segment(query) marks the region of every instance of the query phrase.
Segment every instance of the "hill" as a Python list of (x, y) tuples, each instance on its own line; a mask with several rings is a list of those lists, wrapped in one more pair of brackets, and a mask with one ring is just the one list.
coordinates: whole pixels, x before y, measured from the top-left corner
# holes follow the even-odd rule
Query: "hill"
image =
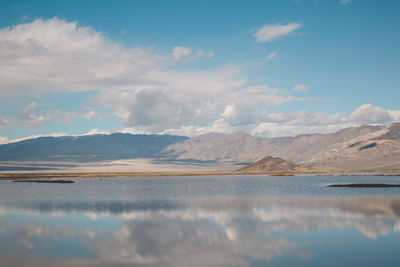
[(99, 135), (77, 136), (49, 137), (41, 137), (8, 144), (0, 145), (0, 161), (77, 161), (81, 162), (90, 161), (99, 161), (119, 159), (138, 158), (157, 158), (165, 155), (164, 149), (169, 145), (187, 140), (187, 137), (166, 135), (135, 135), (129, 134), (116, 133), (108, 135), (97, 134)]
[(300, 169), (300, 165), (297, 164), (293, 162), (284, 160), (280, 158), (276, 158), (269, 156), (268, 156), (254, 163), (248, 165), (238, 170), (243, 172), (258, 173), (276, 172), (280, 172), (295, 171)]

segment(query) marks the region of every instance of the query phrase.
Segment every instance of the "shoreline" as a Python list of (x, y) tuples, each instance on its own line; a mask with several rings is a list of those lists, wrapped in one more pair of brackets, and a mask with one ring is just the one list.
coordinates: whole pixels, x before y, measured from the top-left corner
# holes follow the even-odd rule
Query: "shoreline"
[(0, 172), (0, 180), (32, 179), (33, 178), (37, 179), (60, 178), (117, 178), (115, 177), (124, 178), (153, 177), (179, 177), (202, 176), (226, 176), (231, 175), (235, 176), (244, 175), (264, 175), (272, 177), (287, 176), (300, 176), (304, 175), (319, 176), (354, 176), (352, 177), (361, 176), (400, 176), (400, 170), (367, 171), (355, 170), (353, 171), (307, 171), (285, 172), (242, 172), (236, 171), (226, 172), (220, 171), (222, 172), (50, 172)]

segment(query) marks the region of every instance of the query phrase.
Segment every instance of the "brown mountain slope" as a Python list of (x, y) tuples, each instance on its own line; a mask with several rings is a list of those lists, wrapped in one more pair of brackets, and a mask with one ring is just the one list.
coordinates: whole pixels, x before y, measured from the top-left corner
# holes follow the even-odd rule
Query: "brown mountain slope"
[(321, 168), (331, 168), (341, 170), (376, 170), (393, 169), (400, 170), (400, 123), (394, 123), (381, 130), (354, 138), (345, 142), (332, 146), (329, 150), (318, 153), (310, 160), (310, 163)]
[(298, 162), (307, 162), (317, 154), (328, 150), (332, 146), (352, 139), (356, 137), (375, 132), (384, 128), (381, 126), (362, 126), (358, 127), (344, 129), (335, 133), (325, 134), (314, 134), (291, 137), (266, 138), (258, 137), (242, 133), (226, 134), (222, 134), (214, 133), (203, 135), (178, 143), (169, 146), (164, 150), (179, 159), (190, 159), (208, 161), (227, 161), (247, 163), (256, 161), (268, 155), (275, 157), (279, 157), (288, 160)]

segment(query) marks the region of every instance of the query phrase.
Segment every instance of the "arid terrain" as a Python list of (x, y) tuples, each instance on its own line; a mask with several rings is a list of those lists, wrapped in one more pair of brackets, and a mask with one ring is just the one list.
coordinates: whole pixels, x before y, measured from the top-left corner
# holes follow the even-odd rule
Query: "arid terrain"
[(213, 133), (191, 138), (166, 135), (139, 135), (123, 134), (97, 135), (77, 137), (44, 137), (26, 140), (20, 142), (0, 145), (0, 172), (55, 172), (66, 173), (70, 172), (87, 173), (195, 173), (232, 172), (236, 171), (252, 173), (285, 172), (395, 171), (400, 170), (400, 122), (385, 126), (363, 126), (344, 129), (335, 133), (302, 135), (293, 137), (263, 138), (242, 133), (226, 134)]

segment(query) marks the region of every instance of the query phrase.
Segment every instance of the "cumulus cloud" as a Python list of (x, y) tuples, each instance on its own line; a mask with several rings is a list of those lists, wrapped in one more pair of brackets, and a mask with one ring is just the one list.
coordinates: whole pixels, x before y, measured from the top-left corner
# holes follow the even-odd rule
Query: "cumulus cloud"
[(355, 127), (364, 124), (385, 124), (399, 121), (400, 117), (400, 110), (386, 110), (380, 107), (375, 107), (370, 104), (366, 104), (359, 107), (349, 115), (338, 113), (334, 114), (324, 113), (315, 113), (307, 111), (291, 111), (279, 113), (264, 113), (261, 117), (261, 122), (254, 126), (251, 130), (251, 134), (270, 137), (279, 136), (292, 136), (302, 134), (335, 132), (344, 128)]
[(351, 114), (349, 118), (351, 121), (361, 123), (381, 123), (390, 122), (399, 118), (396, 116), (399, 114), (398, 111), (392, 111), (390, 112), (380, 107), (375, 107), (370, 104), (364, 104), (358, 108), (353, 112)]
[(264, 113), (259, 109), (269, 106), (278, 106), (294, 100), (302, 100), (289, 95), (285, 95), (281, 90), (264, 85), (262, 86), (255, 86), (246, 88), (246, 90), (241, 90), (236, 92), (232, 92), (230, 96), (232, 100), (225, 107), (222, 117), (232, 125), (251, 124), (255, 123)]
[(31, 113), (37, 106), (38, 105), (36, 102), (32, 102), (25, 106), (23, 110), (19, 112), (19, 118), (25, 123), (33, 127), (39, 126), (44, 124), (51, 120), (52, 118), (52, 114), (35, 115)]
[(96, 111), (92, 110), (90, 111), (86, 114), (83, 116), (88, 120), (95, 118), (97, 115)]
[(153, 53), (152, 48), (144, 47), (127, 48), (106, 38), (101, 32), (97, 32), (90, 27), (78, 26), (77, 22), (70, 22), (56, 18), (46, 20), (38, 19), (33, 22), (0, 29), (0, 94), (19, 94), (31, 91), (61, 90), (73, 91), (96, 90), (118, 88), (124, 88), (140, 83), (145, 86), (150, 76), (150, 72), (159, 69), (168, 58)]
[(177, 46), (173, 48), (172, 52), (172, 56), (175, 62), (182, 62), (186, 63), (194, 60), (201, 57), (205, 57), (210, 58), (214, 56), (213, 52), (206, 52), (202, 50), (197, 50), (194, 54), (190, 47)]
[[(40, 19), (0, 30), (0, 96), (23, 94), (40, 91), (83, 91), (90, 90), (98, 92), (91, 101), (96, 108), (120, 118), (127, 132), (138, 133), (159, 133), (182, 134), (191, 136), (215, 131), (228, 133), (238, 131), (243, 131), (260, 135), (292, 135), (304, 133), (334, 131), (343, 127), (354, 126), (364, 123), (386, 123), (400, 119), (400, 110), (387, 110), (367, 104), (360, 107), (349, 116), (341, 114), (313, 113), (305, 111), (277, 113), (268, 113), (266, 109), (293, 101), (308, 101), (316, 99), (296, 97), (296, 92), (308, 90), (305, 84), (297, 84), (290, 90), (274, 88), (264, 84), (248, 85), (247, 80), (237, 66), (228, 65), (208, 70), (175, 71), (171, 66), (186, 63), (201, 57), (212, 57), (213, 53), (184, 46), (176, 46), (166, 55), (157, 54), (152, 47), (126, 47), (110, 40), (102, 33), (74, 22), (54, 18), (47, 20)], [(93, 119), (98, 116), (96, 110), (68, 112), (60, 110), (43, 110), (43, 106), (33, 102), (25, 106), (18, 114), (19, 118), (29, 126), (36, 127), (53, 121), (71, 123), (77, 118)], [(253, 34), (259, 42), (267, 42), (286, 35), (301, 27), (301, 23), (265, 25)], [(273, 51), (265, 60), (275, 58), (278, 51)], [(5, 121), (0, 121), (0, 125), (4, 125)]]
[(236, 68), (232, 67), (228, 67), (214, 71), (206, 71), (198, 72), (194, 71), (182, 73), (176, 72), (160, 73), (161, 78), (159, 87), (149, 88), (144, 88), (140, 90), (130, 90), (102, 92), (97, 96), (96, 103), (100, 106), (112, 109), (115, 115), (121, 118), (126, 127), (144, 127), (148, 130), (155, 131), (195, 124), (204, 125), (213, 120), (216, 112), (224, 107), (225, 99), (231, 91), (237, 90), (243, 86), (245, 80), (241, 79)]
[(231, 69), (222, 70), (218, 75), (209, 75), (201, 84), (197, 84), (195, 80), (200, 80), (204, 73), (190, 73), (176, 83), (174, 88), (166, 88), (161, 90), (151, 89), (145, 89), (136, 91), (112, 92), (101, 93), (97, 98), (97, 104), (114, 109), (114, 114), (121, 118), (126, 127), (136, 127), (141, 126), (145, 130), (152, 132), (161, 132), (166, 130), (192, 126), (199, 127), (209, 126), (220, 119), (232, 125), (249, 125), (255, 123), (258, 115), (263, 108), (297, 100), (307, 100), (288, 95), (282, 90), (271, 88), (265, 85), (243, 87), (243, 81), (231, 78), (237, 74)]
[(76, 91), (99, 90), (132, 89), (131, 90), (155, 87), (164, 82), (165, 76), (159, 74), (167, 67), (178, 62), (185, 63), (201, 57), (211, 58), (214, 53), (201, 50), (194, 51), (189, 47), (177, 46), (173, 48), (171, 55), (161, 55), (154, 52), (152, 47), (126, 47), (110, 40), (102, 33), (96, 31), (90, 27), (79, 26), (77, 22), (70, 22), (56, 18), (46, 20), (38, 19), (32, 22), (0, 29), (0, 94), (19, 94), (32, 91)]
[(391, 116), (391, 120), (394, 121), (399, 122), (400, 120), (400, 110), (388, 110), (387, 113), (388, 111), (390, 118)]
[(256, 31), (253, 35), (256, 39), (257, 42), (268, 42), (284, 36), (288, 35), (295, 30), (300, 28), (303, 25), (300, 23), (290, 23), (285, 25), (279, 24), (268, 24), (263, 26)]
[(278, 54), (278, 52), (276, 51), (271, 52), (270, 55), (269, 53), (265, 59), (267, 61), (269, 61), (276, 57)]
[(75, 112), (67, 112), (59, 110), (58, 109), (54, 110), (38, 111), (39, 104), (35, 102), (31, 102), (25, 106), (22, 110), (18, 112), (18, 116), (22, 122), (32, 127), (37, 127), (45, 124), (53, 120), (59, 122), (69, 124), (73, 123), (74, 119), (82, 117), (89, 120), (94, 118), (97, 114), (93, 109), (87, 113), (80, 114)]
[(292, 136), (301, 134), (334, 132), (343, 128), (354, 126), (356, 125), (349, 123), (345, 115), (341, 114), (335, 114), (331, 115), (327, 113), (314, 113), (307, 111), (288, 111), (288, 112), (265, 114), (262, 121), (251, 130), (251, 134), (270, 137), (279, 136)]
[[(276, 105), (292, 100), (289, 96), (282, 96), (278, 89), (270, 90), (268, 86), (246, 87), (246, 79), (235, 66), (224, 66), (215, 70), (192, 71), (172, 71), (167, 67), (178, 62), (186, 62), (202, 56), (211, 57), (212, 53), (201, 50), (194, 51), (188, 47), (175, 47), (172, 53), (164, 56), (154, 53), (151, 48), (141, 47), (128, 48), (109, 40), (102, 34), (89, 27), (82, 27), (75, 23), (54, 18), (49, 20), (36, 20), (30, 23), (22, 24), (0, 30), (0, 58), (5, 60), (0, 60), (0, 94), (6, 94), (28, 92), (38, 90), (68, 90), (72, 91), (95, 90), (100, 91), (95, 100), (99, 108), (109, 108), (113, 114), (121, 119), (126, 127), (142, 128), (152, 132), (191, 126), (204, 127), (216, 121), (228, 106), (245, 112), (250, 104), (255, 109), (254, 101), (260, 106)], [(34, 113), (37, 103), (24, 108), (19, 115), (22, 121), (32, 126), (42, 125), (54, 119), (67, 121), (73, 119), (78, 114), (66, 114), (59, 111), (40, 112)], [(87, 119), (95, 117), (93, 112), (85, 115)], [(227, 119), (238, 121), (225, 113)]]

